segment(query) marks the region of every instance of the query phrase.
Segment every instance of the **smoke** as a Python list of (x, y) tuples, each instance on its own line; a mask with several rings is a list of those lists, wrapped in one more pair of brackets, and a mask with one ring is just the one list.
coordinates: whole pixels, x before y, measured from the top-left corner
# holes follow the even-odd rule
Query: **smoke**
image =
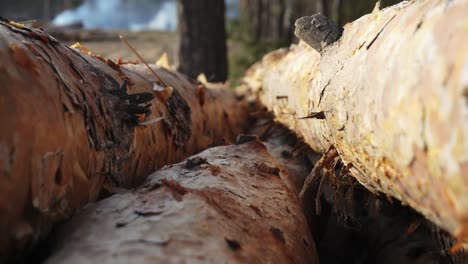
[[(58, 26), (63, 26), (80, 23), (86, 28), (119, 29), (126, 29), (134, 31), (149, 30), (174, 31), (177, 26), (177, 21), (176, 0), (141, 0), (137, 1), (127, 0), (85, 0), (84, 3), (75, 9), (67, 10), (56, 16), (52, 23)], [(226, 0), (227, 14), (227, 18), (233, 18), (238, 16), (238, 0)]]
[(118, 29), (141, 30), (152, 30), (175, 31), (177, 23), (176, 6), (175, 1), (165, 0), (141, 0), (137, 1), (121, 0), (85, 0), (84, 3), (75, 9), (67, 10), (56, 16), (52, 22), (54, 25), (63, 26), (80, 23), (86, 28)]
[(177, 21), (176, 17), (177, 17), (176, 2), (165, 2), (162, 6), (157, 12), (155, 16), (147, 23), (140, 24), (136, 23), (130, 24), (129, 29), (133, 31), (148, 30), (155, 30), (174, 31), (177, 26)]

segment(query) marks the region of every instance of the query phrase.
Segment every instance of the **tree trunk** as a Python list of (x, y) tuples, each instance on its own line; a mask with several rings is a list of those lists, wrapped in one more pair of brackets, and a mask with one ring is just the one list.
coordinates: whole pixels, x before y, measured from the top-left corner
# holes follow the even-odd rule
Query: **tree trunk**
[[(294, 10), (295, 18), (296, 19), (302, 16), (309, 16), (318, 13), (320, 13), (330, 18), (340, 25), (342, 25), (355, 20), (364, 15), (370, 13), (373, 9), (377, 0), (373, 1), (367, 0), (355, 0), (351, 1), (333, 0), (294, 0), (295, 6)], [(380, 0), (380, 7), (383, 8), (400, 2), (404, 0)]]
[(298, 188), (297, 181), (302, 181), (308, 172), (303, 159), (297, 158), (287, 160), (282, 153), (290, 151), (284, 135), (276, 135), (278, 141), (265, 144), (257, 140), (241, 144), (209, 149), (178, 164), (168, 166), (151, 175), (143, 186), (133, 191), (115, 195), (85, 208), (68, 223), (60, 227), (52, 255), (45, 263), (155, 263), (318, 263), (317, 252), (297, 197)]
[(291, 11), (297, 3), (287, 2), (283, 0), (241, 0), (240, 3), (241, 13), (242, 17), (241, 18), (242, 22), (246, 28), (248, 40), (254, 43), (261, 41), (265, 41), (279, 43), (290, 43), (292, 39), (292, 28), (291, 17), (292, 13)]
[(226, 81), (228, 68), (227, 63), (226, 35), (225, 28), (225, 4), (223, 0), (200, 0), (196, 1), (188, 0), (178, 0), (178, 19), (180, 40), (179, 55), (179, 71), (187, 75), (192, 78), (196, 78), (199, 74), (204, 73), (210, 82), (222, 82)]
[[(111, 190), (115, 187), (132, 187), (142, 182), (148, 174), (164, 165), (179, 161), (210, 146), (228, 143), (249, 124), (248, 114), (251, 103), (247, 102), (230, 90), (215, 86), (198, 84), (178, 73), (152, 66), (161, 80), (156, 79), (144, 65), (119, 64), (66, 47), (42, 31), (0, 21), (0, 82), (1, 86), (0, 103), (0, 213), (0, 261), (13, 254), (21, 255), (48, 231), (52, 223), (66, 218), (76, 209), (96, 199), (104, 184)], [(148, 113), (149, 109), (152, 113), (144, 120), (137, 121), (139, 113)], [(144, 104), (154, 96), (152, 106), (148, 108)], [(126, 79), (128, 86), (122, 86)]]
[(51, 17), (51, 5), (50, 0), (44, 0), (43, 3), (43, 15), (42, 17), (43, 21), (47, 22), (50, 21)]
[(366, 16), (346, 26), (342, 39), (319, 54), (304, 43), (287, 50), (283, 49), (266, 56), (262, 62), (251, 68), (244, 81), (259, 94), (264, 104), (276, 114), (277, 119), (297, 132), (315, 150), (325, 152), (332, 144), (345, 163), (349, 165), (354, 176), (370, 190), (390, 195), (411, 206), (457, 238), (468, 240), (468, 118), (467, 90), (468, 41), (467, 18), (468, 1), (464, 0), (440, 1), (410, 1)]

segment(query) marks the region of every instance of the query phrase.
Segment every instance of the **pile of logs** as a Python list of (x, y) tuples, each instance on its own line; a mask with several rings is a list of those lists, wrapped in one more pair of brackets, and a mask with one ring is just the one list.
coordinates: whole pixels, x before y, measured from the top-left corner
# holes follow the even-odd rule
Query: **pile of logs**
[(242, 85), (236, 91), (220, 84), (199, 83), (169, 69), (107, 60), (79, 48), (66, 47), (39, 29), (28, 28), (10, 21), (0, 21), (0, 233), (0, 262), (38, 260), (48, 263), (151, 263), (158, 262), (181, 263), (420, 263), (463, 263), (468, 260), (464, 248), (468, 238), (468, 33), (468, 0), (408, 1), (367, 15), (345, 26), (342, 38), (319, 53), (303, 42), (267, 55), (247, 72)]
[[(345, 164), (349, 164), (352, 173), (367, 189), (394, 197), (415, 209), (459, 239), (468, 240), (468, 107), (467, 103), (468, 75), (468, 38), (466, 9), (468, 1), (455, 1), (411, 1), (367, 15), (346, 27), (342, 38), (320, 55), (303, 43), (288, 50), (280, 50), (266, 56), (263, 61), (252, 67), (246, 77), (247, 85), (257, 91), (263, 103), (274, 112), (278, 120), (299, 133), (314, 150), (323, 152), (333, 146)], [(323, 113), (323, 118), (315, 118), (311, 113)]]

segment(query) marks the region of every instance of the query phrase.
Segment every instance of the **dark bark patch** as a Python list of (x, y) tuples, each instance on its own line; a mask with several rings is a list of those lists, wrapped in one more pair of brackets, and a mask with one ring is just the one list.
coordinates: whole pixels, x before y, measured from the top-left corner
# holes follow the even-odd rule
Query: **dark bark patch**
[(174, 90), (171, 96), (166, 103), (168, 108), (169, 114), (167, 118), (172, 126), (172, 133), (174, 137), (174, 141), (175, 145), (179, 147), (183, 146), (186, 141), (191, 137), (192, 129), (191, 110), (184, 98), (180, 94), (178, 91)]
[(263, 214), (261, 210), (258, 206), (252, 205), (249, 206), (258, 216), (263, 217)]
[(145, 211), (135, 210), (134, 213), (135, 214), (139, 216), (146, 217), (148, 217), (160, 215), (165, 211)]
[(240, 243), (235, 240), (231, 239), (224, 237), (226, 238), (224, 238), (228, 246), (231, 250), (236, 251), (240, 249), (241, 249), (241, 247)]
[(186, 162), (184, 166), (184, 168), (188, 169), (192, 169), (200, 165), (205, 164), (209, 164), (207, 160), (205, 158), (197, 157), (193, 157), (195, 158), (190, 158), (186, 160)]
[(270, 231), (274, 237), (276, 239), (282, 243), (284, 244), (286, 242), (285, 239), (283, 231), (280, 229), (275, 227), (271, 227), (270, 230)]
[(272, 175), (279, 176), (280, 174), (280, 168), (279, 168), (275, 166), (270, 166), (265, 163), (263, 163), (257, 166), (257, 168), (259, 173), (262, 174)]
[(253, 135), (239, 134), (237, 138), (235, 144), (238, 145), (246, 143), (252, 141), (258, 140), (258, 136), (257, 135)]
[(215, 165), (211, 165), (210, 167), (209, 165), (209, 169), (211, 173), (213, 176), (217, 176), (221, 173), (221, 169), (220, 167)]
[(161, 182), (163, 184), (169, 189), (174, 196), (175, 199), (179, 201), (183, 199), (182, 198), (188, 191), (188, 190), (177, 182), (172, 180), (164, 179), (162, 179)]

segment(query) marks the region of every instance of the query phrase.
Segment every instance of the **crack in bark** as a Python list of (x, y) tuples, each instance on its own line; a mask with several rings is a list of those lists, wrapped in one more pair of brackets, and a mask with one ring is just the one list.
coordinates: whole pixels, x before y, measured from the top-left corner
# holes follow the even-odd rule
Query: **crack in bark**
[(317, 107), (319, 107), (321, 102), (324, 95), (324, 93), (326, 89), (331, 83), (331, 79), (329, 79), (327, 83), (324, 87), (320, 93), (318, 105), (317, 103)]
[(423, 18), (422, 20), (420, 20), (416, 26), (414, 33), (415, 33), (420, 29), (424, 22)]
[[(319, 100), (319, 101), (317, 105), (317, 107), (319, 107), (323, 97), (324, 97), (324, 94), (326, 89), (331, 83), (332, 79), (330, 78), (327, 83), (323, 88), (320, 93)], [(339, 61), (336, 63), (340, 64), (340, 69), (337, 70), (333, 76), (335, 76), (341, 71), (344, 69), (344, 64)]]
[(396, 16), (397, 15), (395, 15), (391, 17), (385, 24), (382, 28), (371, 41), (366, 47), (367, 50), (369, 50), (369, 49), (375, 42), (380, 35), (388, 25)]
[(421, 129), (421, 138), (423, 142), (423, 151), (426, 152), (428, 151), (427, 139), (424, 132), (425, 132), (425, 127), (427, 123), (427, 117), (426, 108), (423, 102), (422, 101), (422, 106)]

